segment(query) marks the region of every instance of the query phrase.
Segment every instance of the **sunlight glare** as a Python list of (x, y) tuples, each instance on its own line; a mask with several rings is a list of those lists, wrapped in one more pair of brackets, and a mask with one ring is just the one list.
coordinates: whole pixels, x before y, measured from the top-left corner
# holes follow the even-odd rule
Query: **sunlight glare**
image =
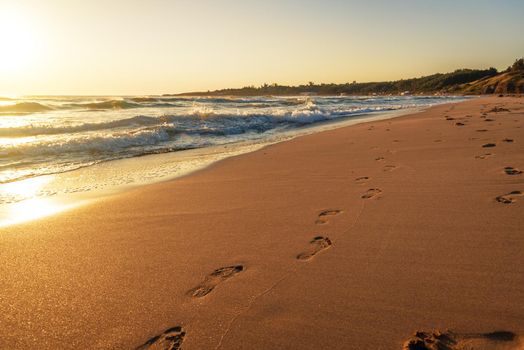
[(37, 52), (38, 41), (35, 35), (35, 31), (32, 27), (30, 19), (14, 9), (0, 4), (0, 72), (13, 72), (25, 68), (30, 62), (34, 60)]
[(48, 216), (74, 207), (84, 202), (82, 201), (63, 200), (63, 198), (53, 197), (54, 198), (44, 197), (40, 198), (41, 192), (45, 187), (48, 184), (53, 180), (53, 176), (41, 176), (19, 181), (0, 185), (0, 192), (17, 197), (21, 200), (18, 202), (0, 206), (0, 227), (24, 222)]
[(36, 177), (10, 183), (3, 184), (1, 187), (1, 190), (9, 194), (19, 196), (25, 198), (31, 198), (35, 197), (40, 189), (46, 184), (50, 182), (51, 177), (47, 176), (39, 176), (41, 177)]
[(0, 208), (0, 227), (30, 221), (60, 212), (72, 207), (74, 205), (61, 202), (54, 199), (46, 198), (35, 198), (26, 200), (7, 206), (4, 208)]

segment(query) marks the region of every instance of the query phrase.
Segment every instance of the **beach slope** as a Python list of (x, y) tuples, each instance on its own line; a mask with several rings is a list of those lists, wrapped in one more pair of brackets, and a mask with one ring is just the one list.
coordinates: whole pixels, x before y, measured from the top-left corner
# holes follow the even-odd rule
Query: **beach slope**
[(206, 169), (177, 180), (142, 187), (51, 217), (0, 230), (0, 349), (338, 349), (522, 349), (524, 333), (524, 103), (524, 97), (487, 97), (430, 108), (425, 112), (383, 121), (375, 121), (300, 137), (255, 152), (221, 161)]

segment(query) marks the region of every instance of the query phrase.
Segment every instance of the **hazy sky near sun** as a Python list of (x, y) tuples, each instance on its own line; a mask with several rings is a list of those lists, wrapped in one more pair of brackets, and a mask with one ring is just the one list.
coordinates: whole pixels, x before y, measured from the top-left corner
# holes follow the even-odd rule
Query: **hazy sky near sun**
[(524, 56), (524, 36), (521, 31), (524, 15), (524, 1), (519, 0), (305, 0), (62, 0), (0, 0), (0, 94), (149, 94), (203, 90), (268, 83), (295, 84), (313, 82), (337, 82), (386, 80), (411, 77), (463, 68), (505, 68), (517, 58)]

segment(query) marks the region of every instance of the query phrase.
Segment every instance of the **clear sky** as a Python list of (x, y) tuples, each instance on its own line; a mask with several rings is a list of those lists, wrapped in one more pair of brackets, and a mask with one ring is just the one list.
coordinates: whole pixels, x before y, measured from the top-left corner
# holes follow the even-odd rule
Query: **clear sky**
[(517, 58), (524, 56), (524, 0), (258, 0), (0, 0), (0, 94), (151, 94), (203, 90), (268, 83), (295, 84), (313, 82), (335, 82), (387, 80), (412, 77), (462, 68), (505, 68)]

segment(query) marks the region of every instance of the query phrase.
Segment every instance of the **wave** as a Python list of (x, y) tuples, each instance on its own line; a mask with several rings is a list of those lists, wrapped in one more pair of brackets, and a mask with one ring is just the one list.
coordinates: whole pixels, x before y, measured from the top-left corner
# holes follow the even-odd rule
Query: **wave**
[[(0, 174), (0, 183), (14, 181), (22, 176), (25, 168), (38, 168), (38, 174), (60, 172), (104, 161), (158, 153), (170, 152), (233, 142), (237, 140), (259, 139), (268, 133), (278, 132), (296, 126), (348, 115), (347, 112), (340, 111), (334, 114), (321, 111), (311, 104), (310, 109), (294, 113), (266, 115), (231, 115), (206, 113), (204, 118), (200, 112), (195, 111), (192, 115), (155, 117), (141, 116), (100, 124), (85, 124), (76, 126), (76, 131), (90, 129), (91, 133), (73, 133), (69, 127), (70, 134), (65, 137), (59, 135), (36, 138), (30, 142), (4, 146), (0, 153), (0, 161), (10, 169), (18, 169), (15, 175), (10, 170), (4, 180)], [(112, 127), (123, 126), (136, 125), (133, 130), (116, 131)], [(51, 128), (41, 128), (38, 132), (57, 133)], [(109, 128), (108, 132), (97, 132), (94, 128), (100, 129)], [(45, 159), (52, 159), (52, 163), (48, 163)], [(31, 174), (23, 176), (35, 176), (31, 170)], [(365, 113), (361, 110), (353, 113)]]
[(53, 109), (48, 106), (35, 102), (21, 102), (16, 104), (6, 105), (0, 106), (0, 113), (31, 113), (49, 111)]
[[(37, 139), (29, 143), (25, 143), (4, 147), (0, 156), (5, 159), (13, 157), (18, 158), (44, 156), (70, 157), (74, 154), (84, 155), (90, 158), (106, 155), (115, 156), (131, 152), (133, 148), (139, 148), (141, 152), (167, 148), (171, 150), (199, 147), (214, 143), (217, 137), (221, 138), (238, 135), (250, 135), (254, 136), (277, 129), (288, 128), (354, 115), (372, 112), (377, 109), (361, 109), (349, 111), (326, 112), (311, 104), (309, 109), (285, 114), (257, 114), (241, 115), (207, 114), (204, 118), (197, 111), (194, 115), (180, 116), (165, 116), (159, 117), (139, 116), (127, 119), (97, 124), (84, 124), (73, 127), (61, 128), (19, 129), (18, 133), (27, 136), (28, 132), (53, 134), (66, 132), (71, 134), (66, 138), (60, 136)], [(108, 128), (111, 132), (78, 133), (74, 135), (74, 131), (97, 131)], [(132, 130), (117, 131), (113, 129), (122, 126), (128, 127), (135, 126)], [(0, 129), (0, 136), (7, 134), (7, 129)]]
[(139, 103), (144, 102), (157, 102), (158, 100), (158, 98), (148, 97), (132, 97), (134, 98), (129, 98), (130, 101)]
[[(17, 126), (0, 128), (0, 137), (17, 138), (4, 143), (0, 149), (0, 183), (22, 178), (66, 171), (110, 160), (224, 144), (241, 141), (253, 141), (272, 138), (287, 130), (293, 130), (302, 126), (382, 111), (392, 110), (416, 106), (425, 106), (450, 100), (431, 97), (420, 103), (421, 97), (289, 97), (252, 97), (234, 98), (200, 97), (196, 98), (147, 96), (117, 98), (88, 96), (71, 98), (34, 98), (10, 102), (7, 106), (0, 106), (0, 116), (5, 110), (28, 111), (53, 109), (47, 114), (12, 118)], [(11, 117), (3, 117), (8, 119), (5, 126), (11, 125)], [(155, 109), (161, 106), (182, 108)], [(144, 109), (130, 110), (139, 107)]]
[(171, 137), (169, 131), (163, 128), (154, 128), (134, 132), (103, 134), (105, 135), (78, 135), (65, 141), (61, 139), (47, 139), (36, 142), (20, 144), (12, 147), (8, 146), (3, 149), (2, 156), (7, 157), (48, 156), (69, 157), (75, 153), (81, 153), (91, 158), (105, 154), (110, 155), (115, 155), (132, 147), (145, 146), (151, 146), (163, 141), (167, 141)]
[(82, 109), (94, 111), (101, 110), (120, 110), (140, 108), (152, 108), (173, 107), (177, 107), (181, 105), (177, 101), (173, 100), (164, 101), (153, 98), (131, 98), (126, 100), (112, 100), (102, 101), (83, 103), (65, 104), (59, 107), (62, 109)]
[[(139, 108), (169, 108), (185, 106), (190, 106), (191, 104), (216, 105), (224, 105), (236, 108), (264, 108), (294, 106), (302, 105), (307, 101), (303, 98), (261, 98), (255, 97), (251, 98), (201, 97), (145, 97), (130, 97), (121, 99), (97, 100), (88, 101), (80, 99), (67, 99), (47, 98), (44, 100), (46, 104), (32, 100), (19, 102), (14, 104), (0, 106), (0, 113), (34, 113), (55, 110), (76, 110), (80, 109), (90, 111), (125, 110)], [(0, 97), (0, 100), (11, 101), (11, 99)]]
[(140, 107), (140, 104), (131, 102), (124, 100), (107, 100), (109, 101), (94, 102), (77, 104), (73, 105), (82, 108), (95, 110), (112, 109), (124, 109), (135, 108)]
[(77, 125), (69, 126), (54, 127), (52, 124), (35, 126), (31, 125), (19, 127), (7, 128), (0, 128), (0, 137), (24, 137), (44, 135), (54, 135), (70, 133), (94, 131), (124, 127), (145, 126), (158, 124), (163, 119), (159, 118), (139, 115), (131, 118), (99, 123), (86, 123)]
[[(308, 101), (306, 105), (291, 111), (285, 111), (277, 109), (268, 110), (261, 113), (251, 113), (239, 111), (235, 113), (218, 113), (215, 109), (204, 107), (194, 107), (188, 114), (174, 115), (164, 115), (159, 117), (140, 115), (129, 118), (99, 123), (86, 123), (70, 126), (34, 125), (6, 128), (0, 128), (0, 137), (25, 137), (45, 135), (73, 134), (83, 132), (90, 132), (122, 128), (135, 129), (139, 128), (165, 125), (174, 127), (185, 132), (193, 133), (202, 131), (209, 135), (209, 128), (222, 135), (243, 133), (247, 130), (267, 130), (278, 124), (304, 125), (339, 118), (380, 111), (396, 109), (395, 107), (342, 108), (338, 109), (330, 108), (321, 108), (312, 101)], [(202, 130), (202, 125), (206, 125), (206, 130)]]

